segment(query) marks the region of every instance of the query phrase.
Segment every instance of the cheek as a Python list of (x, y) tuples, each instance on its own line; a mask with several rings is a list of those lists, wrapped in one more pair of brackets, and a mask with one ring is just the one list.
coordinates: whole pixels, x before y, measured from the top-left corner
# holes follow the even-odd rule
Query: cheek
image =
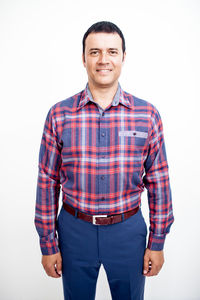
[(86, 68), (89, 72), (93, 72), (91, 71), (95, 70), (95, 63), (91, 62), (87, 62), (86, 67)]
[(122, 66), (123, 65), (119, 64), (118, 65), (117, 64), (115, 68), (117, 73), (121, 73)]
[(121, 71), (122, 66), (123, 64), (121, 59), (117, 59), (116, 61), (113, 61), (113, 65), (114, 65), (116, 70)]

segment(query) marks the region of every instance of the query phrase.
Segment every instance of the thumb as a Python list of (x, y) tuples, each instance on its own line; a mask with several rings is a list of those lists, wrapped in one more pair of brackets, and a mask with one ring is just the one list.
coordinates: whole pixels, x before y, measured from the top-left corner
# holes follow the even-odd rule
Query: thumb
[(63, 274), (62, 273), (62, 259), (58, 259), (56, 265), (56, 270), (59, 275)]
[(149, 257), (148, 256), (144, 256), (143, 272), (145, 274), (147, 274), (149, 270)]

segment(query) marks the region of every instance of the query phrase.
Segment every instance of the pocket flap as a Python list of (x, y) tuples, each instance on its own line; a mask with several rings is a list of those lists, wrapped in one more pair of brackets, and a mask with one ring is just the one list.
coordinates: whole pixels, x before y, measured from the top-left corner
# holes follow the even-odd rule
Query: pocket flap
[(143, 138), (147, 138), (148, 134), (147, 132), (128, 130), (122, 131), (124, 130), (120, 131), (119, 132), (119, 136), (127, 136), (134, 137)]

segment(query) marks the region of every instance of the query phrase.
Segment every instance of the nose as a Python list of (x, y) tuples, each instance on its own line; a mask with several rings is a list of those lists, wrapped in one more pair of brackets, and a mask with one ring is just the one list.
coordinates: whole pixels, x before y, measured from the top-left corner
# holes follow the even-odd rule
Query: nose
[(108, 60), (107, 53), (104, 52), (103, 51), (99, 57), (99, 61), (97, 62), (104, 64), (108, 63)]

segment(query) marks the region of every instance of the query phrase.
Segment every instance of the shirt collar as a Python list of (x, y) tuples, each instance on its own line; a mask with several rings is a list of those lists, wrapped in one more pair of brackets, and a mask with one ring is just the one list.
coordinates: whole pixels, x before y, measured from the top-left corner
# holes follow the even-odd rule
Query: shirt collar
[[(131, 99), (125, 95), (125, 93), (122, 89), (119, 83), (118, 84), (118, 88), (116, 93), (114, 97), (111, 105), (114, 106), (118, 106), (119, 104), (120, 103), (125, 106), (131, 109), (132, 107)], [(93, 99), (92, 95), (89, 89), (88, 83), (87, 82), (86, 88), (82, 91), (79, 103), (78, 102), (77, 110), (81, 109), (84, 106), (90, 101), (95, 102)]]

